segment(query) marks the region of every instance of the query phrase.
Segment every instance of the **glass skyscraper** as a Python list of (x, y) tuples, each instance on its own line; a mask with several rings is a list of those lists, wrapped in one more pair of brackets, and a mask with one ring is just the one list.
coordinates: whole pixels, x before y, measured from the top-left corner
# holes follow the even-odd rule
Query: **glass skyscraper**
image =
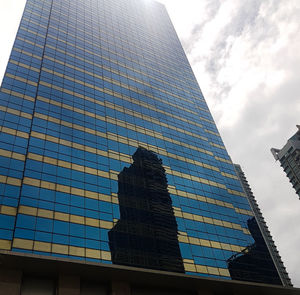
[[(0, 249), (16, 252), (28, 253), (112, 264), (117, 264), (217, 278), (283, 284), (280, 273), (275, 266), (266, 247), (257, 247), (261, 238), (252, 210), (174, 29), (163, 5), (151, 1), (139, 0), (28, 0), (24, 12), (2, 84), (0, 96)], [(252, 266), (259, 262), (259, 270)]]
[(276, 161), (279, 160), (282, 167), (293, 187), (298, 195), (300, 200), (300, 125), (297, 125), (298, 130), (287, 142), (284, 147), (280, 149), (272, 148), (271, 151)]

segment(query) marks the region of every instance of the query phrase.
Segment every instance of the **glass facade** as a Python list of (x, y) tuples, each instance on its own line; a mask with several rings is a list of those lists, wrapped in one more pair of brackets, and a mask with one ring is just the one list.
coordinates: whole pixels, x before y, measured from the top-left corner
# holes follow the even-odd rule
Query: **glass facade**
[[(164, 6), (156, 2), (140, 0), (28, 0), (26, 5), (1, 88), (0, 113), (1, 122), (0, 145), (0, 249), (105, 263), (113, 263), (180, 272), (188, 274), (226, 279), (239, 278), (231, 275), (230, 266), (235, 265), (234, 273), (243, 271), (243, 280), (257, 281), (253, 263), (247, 259), (234, 264), (234, 257), (243, 255), (258, 241), (249, 227), (254, 215), (176, 34)], [(259, 281), (282, 284), (267, 254), (260, 253), (255, 261), (260, 260)]]

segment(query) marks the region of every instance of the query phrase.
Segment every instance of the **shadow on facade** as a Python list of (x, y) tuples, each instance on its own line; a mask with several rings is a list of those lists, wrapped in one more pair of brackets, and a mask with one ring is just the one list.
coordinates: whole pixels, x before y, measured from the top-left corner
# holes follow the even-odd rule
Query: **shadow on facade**
[(258, 226), (256, 219), (253, 217), (247, 221), (248, 228), (255, 242), (251, 245), (247, 247), (240, 253), (234, 255), (227, 260), (228, 266), (229, 271), (232, 279), (237, 280), (256, 282), (261, 283), (282, 285), (281, 281), (266, 244)]
[(109, 239), (109, 243), (112, 256), (112, 263), (117, 264), (154, 269), (167, 271), (184, 272), (184, 268), (179, 246), (177, 234), (177, 225), (172, 206), (172, 201), (167, 188), (167, 180), (161, 160), (154, 153), (143, 148), (139, 147), (133, 155), (133, 164), (128, 168), (124, 168), (118, 176), (118, 194), (120, 214), (120, 218), (113, 228), (108, 233)]

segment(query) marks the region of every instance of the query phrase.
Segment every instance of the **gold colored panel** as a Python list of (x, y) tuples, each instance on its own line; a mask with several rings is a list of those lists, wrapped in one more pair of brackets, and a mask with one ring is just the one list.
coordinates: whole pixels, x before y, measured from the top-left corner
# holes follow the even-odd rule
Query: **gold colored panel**
[(211, 247), (210, 241), (202, 239), (200, 239), (200, 242), (201, 246)]
[(7, 215), (16, 216), (17, 212), (17, 208), (3, 205), (1, 206), (0, 207), (0, 213), (3, 214)]
[(232, 251), (239, 252), (240, 252), (242, 248), (240, 246), (232, 245), (231, 246)]
[(5, 150), (1, 149), (0, 150), (0, 156), (7, 157), (7, 158), (11, 158), (12, 156), (12, 152), (10, 151)]
[(55, 190), (55, 183), (53, 183), (45, 181), (41, 181), (41, 187), (47, 189), (51, 190)]
[(111, 253), (107, 251), (101, 251), (101, 259), (111, 261)]
[(101, 177), (109, 178), (109, 172), (98, 170), (97, 171), (97, 175)]
[(89, 167), (85, 167), (85, 173), (94, 174), (92, 175), (97, 175), (97, 170)]
[(184, 265), (185, 271), (194, 272), (196, 272), (196, 268), (195, 264), (184, 263)]
[(52, 252), (54, 253), (68, 255), (68, 246), (64, 245), (56, 244), (52, 244)]
[(86, 249), (86, 257), (91, 258), (97, 259), (101, 259), (101, 251), (99, 250), (90, 249)]
[(230, 271), (229, 273), (228, 269), (220, 268), (218, 269), (221, 276), (231, 277), (230, 276)]
[(84, 257), (85, 257), (85, 248), (77, 247), (73, 246), (69, 246), (69, 255)]
[(24, 132), (18, 131), (16, 133), (17, 136), (27, 139), (29, 138), (29, 134)]
[(203, 218), (204, 222), (209, 224), (213, 224), (213, 219), (212, 218), (204, 217)]
[(11, 250), (11, 241), (7, 240), (1, 240), (0, 238), (0, 249), (5, 250)]
[(189, 213), (185, 212), (182, 212), (183, 217), (187, 219), (193, 220), (193, 215)]
[(215, 275), (219, 275), (219, 273), (218, 268), (207, 266), (208, 273), (211, 274)]
[(119, 201), (117, 197), (112, 197), (112, 203), (117, 204), (119, 204)]
[(54, 212), (49, 210), (43, 209), (38, 209), (38, 211), (37, 215), (40, 217), (49, 218), (49, 219), (53, 219), (54, 215)]
[(241, 226), (238, 224), (236, 224), (232, 223), (232, 227), (235, 229), (242, 230)]
[(222, 245), (218, 242), (214, 241), (210, 241), (212, 247), (215, 248), (222, 249), (221, 246)]
[(221, 248), (225, 250), (231, 251), (231, 248), (229, 244), (223, 243), (219, 243), (221, 244)]
[(27, 157), (30, 159), (32, 159), (38, 161), (43, 161), (43, 156), (31, 153), (30, 154), (29, 152)]
[(70, 187), (58, 184), (56, 186), (56, 190), (60, 192), (68, 193), (68, 195), (71, 191), (71, 188)]
[(114, 173), (110, 173), (110, 179), (114, 180), (118, 180), (118, 175)]
[(79, 171), (84, 172), (84, 170), (85, 170), (83, 166), (72, 163), (72, 169)]
[(178, 241), (181, 242), (185, 243), (189, 243), (188, 237), (180, 235), (178, 235)]
[(84, 190), (72, 187), (71, 188), (71, 194), (74, 194), (79, 196), (83, 196), (84, 198), (85, 192), (84, 194)]
[(1, 175), (0, 176), (0, 183), (6, 183), (7, 179), (7, 176)]
[(12, 154), (12, 158), (22, 161), (25, 161), (25, 155), (19, 154), (20, 153), (13, 152)]
[(111, 202), (112, 198), (112, 197), (107, 195), (101, 194), (99, 194), (99, 200), (109, 202)]
[(207, 266), (201, 265), (196, 265), (196, 271), (199, 273), (203, 273), (207, 274), (208, 273)]
[(36, 241), (35, 240), (34, 245), (33, 249), (36, 251), (49, 252), (51, 252), (51, 243), (42, 242), (38, 241)]
[(221, 220), (214, 219), (213, 222), (215, 225), (223, 226), (223, 224)]
[(48, 157), (44, 157), (43, 162), (57, 166), (57, 161), (58, 163), (57, 159), (52, 158)]
[(204, 222), (203, 217), (198, 215), (193, 215), (195, 221)]
[(196, 245), (200, 245), (200, 242), (198, 238), (190, 237), (189, 238), (189, 243)]
[(95, 227), (99, 227), (100, 223), (98, 219), (95, 219), (86, 217), (85, 220), (85, 224), (91, 226)]
[(84, 219), (84, 217), (75, 215), (70, 215), (70, 222), (76, 223), (79, 224), (85, 224)]
[(33, 242), (32, 240), (28, 240), (15, 238), (13, 241), (13, 247), (15, 248), (19, 248), (23, 249), (32, 250), (33, 248)]
[(231, 223), (226, 221), (222, 221), (224, 227), (232, 228), (232, 224)]
[(90, 191), (85, 191), (84, 194), (85, 192), (85, 197), (98, 200), (99, 198), (98, 197), (98, 193)]
[(21, 186), (21, 180), (16, 178), (8, 177), (7, 176), (6, 183), (8, 184), (16, 186)]
[(106, 221), (102, 220), (100, 220), (100, 227), (106, 229), (111, 229), (113, 226), (113, 222)]
[(22, 214), (25, 214), (33, 216), (37, 216), (37, 208), (24, 206), (20, 205), (22, 206), (19, 206), (19, 208), (18, 212)]
[(69, 222), (69, 216), (70, 218), (69, 214), (65, 213), (58, 212), (54, 212), (54, 219), (58, 220), (63, 221)]

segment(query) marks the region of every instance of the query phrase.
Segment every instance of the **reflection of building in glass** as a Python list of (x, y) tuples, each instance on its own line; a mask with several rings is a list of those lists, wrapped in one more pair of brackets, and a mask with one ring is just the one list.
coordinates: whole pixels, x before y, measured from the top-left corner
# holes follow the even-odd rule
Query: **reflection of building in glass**
[[(27, 0), (0, 92), (0, 249), (30, 255), (97, 263), (99, 267), (118, 261), (123, 264), (182, 271), (189, 275), (231, 280), (227, 259), (255, 242), (248, 230), (247, 220), (253, 217), (253, 212), (181, 45), (164, 6), (154, 1), (129, 0)], [(127, 182), (135, 177), (132, 172), (150, 159), (154, 161), (158, 170), (148, 170), (144, 176), (147, 186), (140, 185), (146, 196), (160, 194), (164, 201), (158, 205), (152, 197), (145, 202)], [(143, 239), (133, 240), (133, 229), (140, 233), (142, 228), (147, 232), (156, 231), (157, 239), (151, 241), (161, 253), (159, 260), (154, 260), (148, 244), (146, 253), (139, 253)], [(131, 234), (120, 241), (133, 248), (129, 256), (123, 256), (118, 240), (124, 230)], [(142, 220), (129, 230), (123, 228), (137, 216)], [(146, 205), (151, 207), (151, 214), (137, 215)], [(143, 161), (132, 164), (132, 156), (137, 150), (136, 158), (142, 157)], [(142, 217), (151, 219), (155, 224), (148, 228)], [(164, 173), (154, 154), (145, 151), (154, 151), (163, 164)], [(111, 269), (128, 269), (128, 266), (109, 265)], [(132, 200), (126, 190), (130, 188), (135, 195)], [(163, 218), (165, 228), (158, 230)], [(154, 177), (165, 174), (159, 181)]]
[[(263, 256), (263, 251), (265, 251), (265, 256), (268, 257), (270, 252), (270, 258), (272, 259), (280, 277), (280, 278), (285, 285), (292, 286), (291, 281), (282, 261), (278, 251), (273, 240), (270, 232), (263, 217), (255, 198), (250, 187), (243, 171), (242, 170), (240, 165), (234, 164), (235, 169), (240, 180), (243, 188), (247, 197), (254, 214), (256, 220), (247, 221), (248, 225), (252, 225), (250, 232), (253, 232), (256, 238), (254, 238), (255, 242), (255, 251), (259, 252), (259, 248), (261, 249), (261, 253)], [(273, 279), (272, 277), (268, 279), (270, 283)], [(253, 249), (253, 245), (249, 247)], [(240, 275), (242, 280), (244, 278)], [(274, 270), (274, 267), (270, 268)], [(254, 280), (253, 274), (252, 279)], [(248, 247), (246, 249), (250, 248)]]
[(275, 160), (279, 160), (281, 165), (288, 177), (300, 199), (300, 125), (297, 125), (298, 131), (288, 140), (286, 144), (282, 149), (278, 149), (272, 148), (271, 151), (275, 159)]
[(171, 271), (184, 272), (183, 262), (180, 252), (177, 235), (177, 225), (172, 206), (172, 201), (168, 192), (166, 175), (160, 159), (153, 153), (143, 148), (138, 148), (133, 157), (133, 164), (128, 168), (124, 168), (118, 178), (118, 195), (120, 211), (120, 219), (109, 233), (109, 240), (113, 263), (156, 269)]
[(282, 285), (282, 283), (275, 266), (271, 257), (267, 246), (256, 221), (255, 217), (248, 220), (248, 227), (251, 234), (255, 242), (251, 245), (246, 247), (241, 253), (235, 254), (228, 260), (228, 268), (232, 279), (265, 283)]

